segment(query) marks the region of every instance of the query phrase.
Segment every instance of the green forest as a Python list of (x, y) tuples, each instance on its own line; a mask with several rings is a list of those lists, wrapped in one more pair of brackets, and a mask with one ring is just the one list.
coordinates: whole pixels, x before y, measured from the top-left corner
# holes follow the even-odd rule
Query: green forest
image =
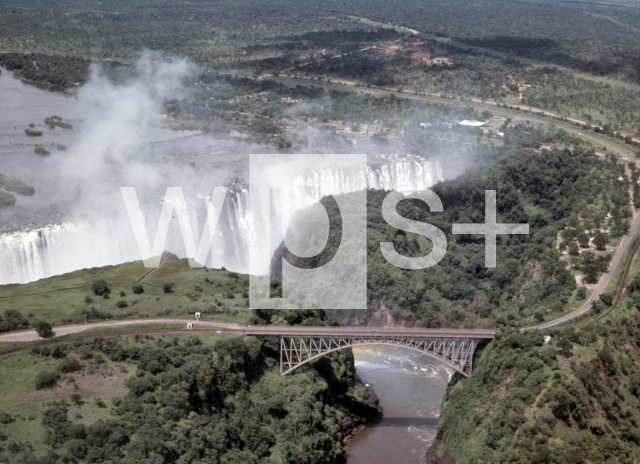
[[(505, 462), (535, 464), (606, 463), (635, 463), (640, 458), (640, 360), (638, 356), (638, 320), (637, 299), (635, 295), (626, 299), (626, 309), (620, 317), (600, 323), (571, 328), (521, 333), (508, 329), (499, 332), (497, 338), (478, 355), (473, 376), (465, 380), (456, 374), (452, 380), (444, 400), (435, 445), (429, 452), (432, 464)], [(551, 338), (548, 342), (543, 341), (545, 334)]]
[[(340, 462), (349, 436), (359, 427), (378, 419), (380, 412), (375, 395), (357, 380), (350, 350), (334, 353), (283, 377), (279, 375), (277, 342), (248, 337), (182, 334), (142, 335), (113, 338), (93, 338), (35, 348), (29, 352), (0, 358), (0, 383), (4, 392), (0, 401), (0, 461), (42, 464), (65, 462), (110, 463), (224, 463), (229, 464), (266, 463), (315, 463)], [(326, 324), (326, 315), (316, 312), (311, 315), (313, 324)], [(297, 314), (299, 323), (308, 324), (310, 315)]]

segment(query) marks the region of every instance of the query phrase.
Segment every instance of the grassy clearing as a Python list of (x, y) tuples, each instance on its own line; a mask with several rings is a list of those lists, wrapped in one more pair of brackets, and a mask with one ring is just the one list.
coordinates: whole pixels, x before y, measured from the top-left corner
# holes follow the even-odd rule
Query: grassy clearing
[[(35, 378), (39, 371), (56, 371), (62, 360), (51, 357), (45, 358), (26, 351), (13, 355), (0, 357), (0, 411), (11, 416), (12, 422), (1, 427), (2, 431), (8, 437), (5, 443), (19, 443), (36, 455), (43, 454), (48, 449), (44, 443), (45, 431), (42, 425), (42, 412), (52, 401), (64, 401), (69, 407), (69, 417), (77, 423), (90, 424), (101, 418), (110, 417), (114, 408), (113, 399), (125, 396), (127, 392), (124, 382), (126, 378), (136, 373), (137, 368), (126, 362), (114, 362), (103, 356), (95, 356), (89, 360), (80, 360), (82, 368), (79, 372), (63, 373), (56, 386), (50, 389), (35, 390)], [(125, 336), (119, 342), (128, 346), (160, 345), (164, 343), (181, 343), (195, 336), (191, 333), (178, 333), (140, 336)], [(217, 334), (210, 332), (201, 332), (196, 335), (205, 344), (212, 344), (215, 340), (235, 336), (227, 334)], [(63, 338), (68, 343), (80, 338), (78, 333)], [(71, 401), (71, 394), (79, 394), (82, 398), (77, 404)], [(157, 324), (154, 328), (167, 328), (167, 325)], [(68, 356), (78, 358), (77, 353)], [(149, 325), (142, 328), (149, 330)], [(105, 334), (104, 330), (99, 334)]]
[(93, 328), (80, 332), (61, 336), (50, 339), (44, 339), (35, 341), (17, 342), (6, 342), (0, 343), (0, 356), (18, 349), (22, 349), (53, 344), (72, 342), (72, 341), (98, 337), (103, 336), (107, 337), (128, 334), (133, 334), (138, 333), (142, 334), (157, 331), (181, 331), (186, 327), (182, 324), (160, 323), (151, 323), (147, 324), (142, 324), (122, 326)]
[[(10, 309), (16, 309), (32, 324), (41, 319), (54, 325), (91, 322), (103, 320), (167, 317), (190, 318), (196, 312), (201, 312), (204, 320), (244, 323), (248, 312), (248, 276), (217, 269), (191, 269), (185, 259), (167, 258), (160, 268), (151, 271), (138, 262), (79, 271), (23, 285), (0, 286), (0, 315)], [(111, 291), (106, 299), (93, 293), (90, 285), (96, 280), (106, 280)], [(141, 284), (145, 292), (138, 294), (132, 292), (135, 283)], [(171, 292), (167, 293), (163, 287), (170, 284)]]

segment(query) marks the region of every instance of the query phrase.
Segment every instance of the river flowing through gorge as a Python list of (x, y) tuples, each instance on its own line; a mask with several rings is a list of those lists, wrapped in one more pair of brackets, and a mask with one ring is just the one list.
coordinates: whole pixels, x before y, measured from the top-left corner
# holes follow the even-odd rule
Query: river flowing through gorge
[(436, 435), (441, 403), (448, 383), (454, 371), (439, 361), (419, 352), (404, 348), (379, 345), (372, 345), (353, 348), (357, 372), (362, 381), (370, 386), (376, 393), (385, 412), (382, 421), (356, 435), (352, 441), (347, 464), (385, 464), (392, 463), (415, 464), (425, 464), (425, 454)]

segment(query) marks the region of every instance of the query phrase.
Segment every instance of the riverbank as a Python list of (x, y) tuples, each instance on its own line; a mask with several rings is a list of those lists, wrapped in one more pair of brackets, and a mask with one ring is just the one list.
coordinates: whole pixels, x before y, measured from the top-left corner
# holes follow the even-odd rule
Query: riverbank
[[(349, 454), (352, 446), (353, 440), (358, 434), (379, 423), (383, 420), (384, 409), (380, 405), (380, 401), (374, 390), (368, 387), (368, 396), (363, 403), (362, 412), (370, 411), (370, 414), (366, 414), (357, 418), (352, 418), (348, 416), (343, 419), (341, 426), (343, 437), (342, 443), (344, 452), (343, 459), (335, 464), (349, 463)], [(378, 413), (371, 413), (376, 410)], [(363, 385), (367, 384), (361, 381)]]

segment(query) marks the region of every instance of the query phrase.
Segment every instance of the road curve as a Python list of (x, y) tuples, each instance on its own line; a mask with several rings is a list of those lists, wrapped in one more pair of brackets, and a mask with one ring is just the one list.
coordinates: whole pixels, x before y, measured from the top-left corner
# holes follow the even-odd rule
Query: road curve
[[(551, 321), (522, 329), (524, 331), (534, 329), (544, 329), (556, 326), (575, 318), (583, 314), (591, 308), (593, 302), (597, 300), (609, 283), (627, 249), (640, 228), (640, 211), (633, 221), (628, 232), (622, 239), (614, 255), (607, 271), (601, 277), (593, 292), (583, 305), (574, 311)], [(584, 133), (574, 129), (565, 128), (566, 131), (572, 133), (592, 142), (606, 147), (610, 150), (614, 151), (624, 158), (635, 163), (640, 167), (640, 162), (636, 159), (614, 144)], [(534, 118), (523, 117), (519, 117), (520, 120), (539, 121)], [(633, 260), (633, 255), (628, 257)]]
[[(62, 336), (77, 333), (90, 329), (145, 324), (169, 323), (182, 324), (193, 323), (194, 328), (205, 326), (225, 331), (243, 332), (244, 327), (234, 324), (218, 322), (200, 321), (181, 319), (140, 319), (138, 320), (127, 320), (108, 322), (102, 322), (54, 327), (54, 338)], [(28, 330), (8, 333), (0, 336), (0, 342), (17, 342), (43, 340), (33, 329)]]
[[(593, 292), (583, 305), (574, 311), (551, 321), (546, 322), (542, 324), (525, 328), (521, 330), (543, 329), (559, 325), (583, 314), (591, 308), (592, 303), (598, 299), (602, 292), (608, 285), (624, 254), (640, 226), (640, 214), (638, 214), (634, 220), (629, 231), (622, 239), (610, 264), (608, 271), (603, 274)], [(628, 259), (632, 259), (631, 255)]]

